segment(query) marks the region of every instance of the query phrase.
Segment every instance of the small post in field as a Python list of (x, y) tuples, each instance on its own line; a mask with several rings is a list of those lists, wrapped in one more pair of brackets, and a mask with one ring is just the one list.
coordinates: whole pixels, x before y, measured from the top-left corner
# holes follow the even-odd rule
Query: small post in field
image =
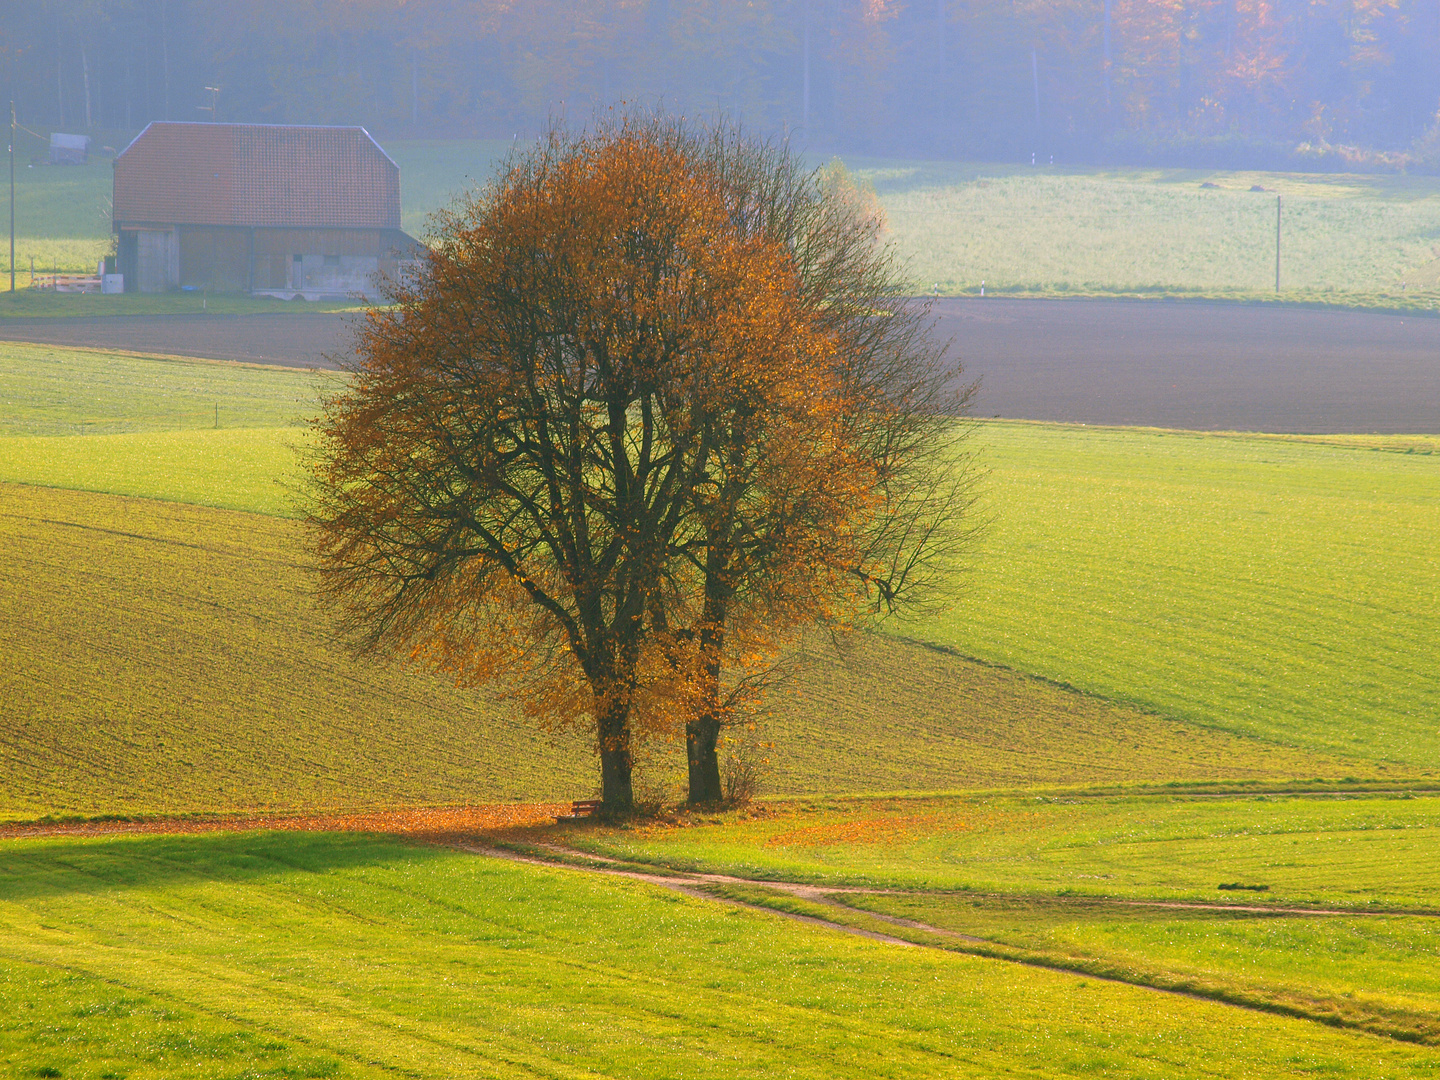
[(1279, 294), (1280, 290), (1281, 258), (1281, 230), (1282, 196), (1277, 194), (1276, 235), (1275, 293)]
[(215, 405), (215, 418), (214, 425), (215, 429), (218, 429), (218, 401)]

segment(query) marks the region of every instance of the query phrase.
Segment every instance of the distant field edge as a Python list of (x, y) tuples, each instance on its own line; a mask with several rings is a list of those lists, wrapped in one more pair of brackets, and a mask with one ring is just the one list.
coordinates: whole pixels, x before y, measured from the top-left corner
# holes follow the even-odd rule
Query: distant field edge
[(540, 802), (536, 803), (460, 803), (429, 806), (333, 808), (272, 812), (199, 812), (168, 814), (48, 814), (37, 818), (0, 820), (0, 840), (62, 836), (95, 836), (125, 834), (177, 834), (262, 831), (356, 832), (425, 838), (547, 824), (570, 810), (570, 803)]
[(21, 288), (10, 294), (7, 279), (0, 291), (0, 324), (31, 321), (46, 322), (61, 319), (106, 318), (120, 316), (153, 316), (184, 317), (243, 316), (257, 314), (329, 315), (364, 311), (369, 305), (362, 299), (300, 301), (254, 296), (247, 294), (176, 292), (160, 294), (109, 294), (61, 293), (46, 289)]
[(1347, 311), (1404, 316), (1440, 317), (1440, 293), (1416, 294), (1338, 294), (1332, 298), (1323, 294), (1301, 296), (1260, 292), (1229, 293), (1162, 289), (1149, 290), (1124, 290), (1050, 289), (1039, 287), (986, 285), (983, 289), (978, 285), (916, 293), (914, 299), (992, 299), (1002, 302), (1007, 299), (1085, 302), (1135, 302), (1159, 304), (1182, 304), (1194, 306), (1259, 307), (1325, 311)]
[[(1225, 292), (1158, 287), (1154, 289), (1063, 289), (1031, 286), (974, 285), (927, 291), (918, 288), (910, 299), (1009, 299), (1084, 302), (1135, 302), (1139, 303), (1255, 307), (1440, 317), (1440, 292), (1381, 294), (1283, 292), (1278, 295), (1262, 291)], [(11, 300), (6, 289), (0, 291), (0, 325), (124, 317), (237, 317), (284, 314), (293, 316), (351, 314), (389, 306), (355, 300), (298, 302), (236, 294), (212, 294), (203, 308), (194, 304), (193, 294), (167, 294), (143, 298), (62, 294), (36, 290), (44, 294), (33, 298), (20, 289)]]
[[(155, 813), (50, 813), (35, 817), (5, 817), (0, 813), (0, 841), (51, 836), (90, 836), (140, 834), (176, 834), (263, 831), (354, 832), (425, 838), (549, 825), (571, 809), (569, 803), (539, 802), (390, 807), (384, 806), (313, 808), (304, 810)], [(1342, 779), (1317, 778), (1290, 782), (1237, 779), (1064, 786), (1048, 785), (960, 789), (763, 795), (746, 807), (727, 810), (677, 807), (672, 811), (704, 816), (741, 814), (770, 805), (856, 804), (1016, 798), (1060, 802), (1095, 799), (1217, 799), (1271, 796), (1305, 798), (1372, 798), (1440, 796), (1440, 781), (1430, 778), (1347, 777)], [(639, 824), (666, 822), (671, 810), (652, 815), (638, 814), (633, 820)]]
[(62, 350), (67, 353), (78, 353), (172, 364), (211, 366), (248, 369), (266, 372), (294, 372), (307, 375), (315, 373), (317, 369), (311, 365), (296, 364), (290, 365), (275, 363), (136, 350), (100, 345), (75, 344), (40, 341), (29, 341), (17, 338), (0, 338), (0, 346), (10, 346), (54, 350)]
[(1110, 432), (1183, 437), (1197, 439), (1226, 439), (1299, 443), (1357, 450), (1370, 450), (1406, 454), (1440, 454), (1440, 434), (1416, 433), (1303, 433), (1163, 427), (1144, 425), (1098, 424), (1073, 421), (1039, 420), (1004, 417), (971, 417), (965, 423), (988, 426), (1003, 425), (1018, 427), (1070, 429), (1091, 432)]

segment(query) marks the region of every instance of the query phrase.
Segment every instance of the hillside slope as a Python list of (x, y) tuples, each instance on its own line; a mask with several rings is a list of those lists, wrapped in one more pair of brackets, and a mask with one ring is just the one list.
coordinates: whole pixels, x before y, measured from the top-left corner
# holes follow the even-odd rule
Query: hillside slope
[[(312, 600), (297, 524), (270, 516), (0, 483), (0, 669), (6, 672), (0, 721), (0, 816), (323, 808), (568, 798), (590, 794), (596, 773), (586, 739), (575, 733), (554, 738), (534, 733), (482, 691), (458, 690), (439, 679), (386, 662), (353, 660)], [(771, 744), (769, 790), (776, 793), (918, 790), (1179, 780), (1309, 778), (1355, 771), (1344, 762), (1176, 723), (916, 644), (872, 637), (841, 660), (816, 649), (777, 698), (773, 715), (753, 739)], [(680, 746), (661, 744), (648, 751), (646, 784), (674, 789), (683, 763)]]

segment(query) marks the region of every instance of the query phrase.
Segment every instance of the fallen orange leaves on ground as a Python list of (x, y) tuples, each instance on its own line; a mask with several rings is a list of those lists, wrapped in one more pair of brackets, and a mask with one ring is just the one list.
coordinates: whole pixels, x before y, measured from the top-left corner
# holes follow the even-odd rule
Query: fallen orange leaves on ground
[(852, 820), (803, 827), (770, 837), (766, 842), (767, 846), (792, 846), (811, 847), (841, 844), (873, 844), (903, 842), (924, 835), (947, 831), (969, 830), (970, 823), (935, 814), (910, 815)]
[(79, 836), (136, 833), (166, 834), (273, 830), (365, 832), (394, 834), (429, 839), (501, 829), (552, 824), (558, 815), (569, 814), (570, 803), (541, 803), (533, 804), (500, 804), (454, 807), (301, 814), (255, 814), (137, 820), (100, 820), (69, 822), (37, 822), (0, 825), (0, 839), (68, 835)]

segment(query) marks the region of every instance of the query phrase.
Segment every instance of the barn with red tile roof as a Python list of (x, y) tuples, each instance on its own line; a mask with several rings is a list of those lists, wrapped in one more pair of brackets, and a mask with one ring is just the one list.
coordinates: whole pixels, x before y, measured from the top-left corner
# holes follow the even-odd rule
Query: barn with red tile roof
[(119, 239), (119, 265), (127, 291), (158, 292), (187, 287), (288, 296), (374, 295), (376, 273), (394, 273), (402, 261), (417, 257), (421, 246), (400, 229), (400, 170), (363, 127), (345, 127), (156, 122), (149, 125), (114, 161), (113, 224)]

